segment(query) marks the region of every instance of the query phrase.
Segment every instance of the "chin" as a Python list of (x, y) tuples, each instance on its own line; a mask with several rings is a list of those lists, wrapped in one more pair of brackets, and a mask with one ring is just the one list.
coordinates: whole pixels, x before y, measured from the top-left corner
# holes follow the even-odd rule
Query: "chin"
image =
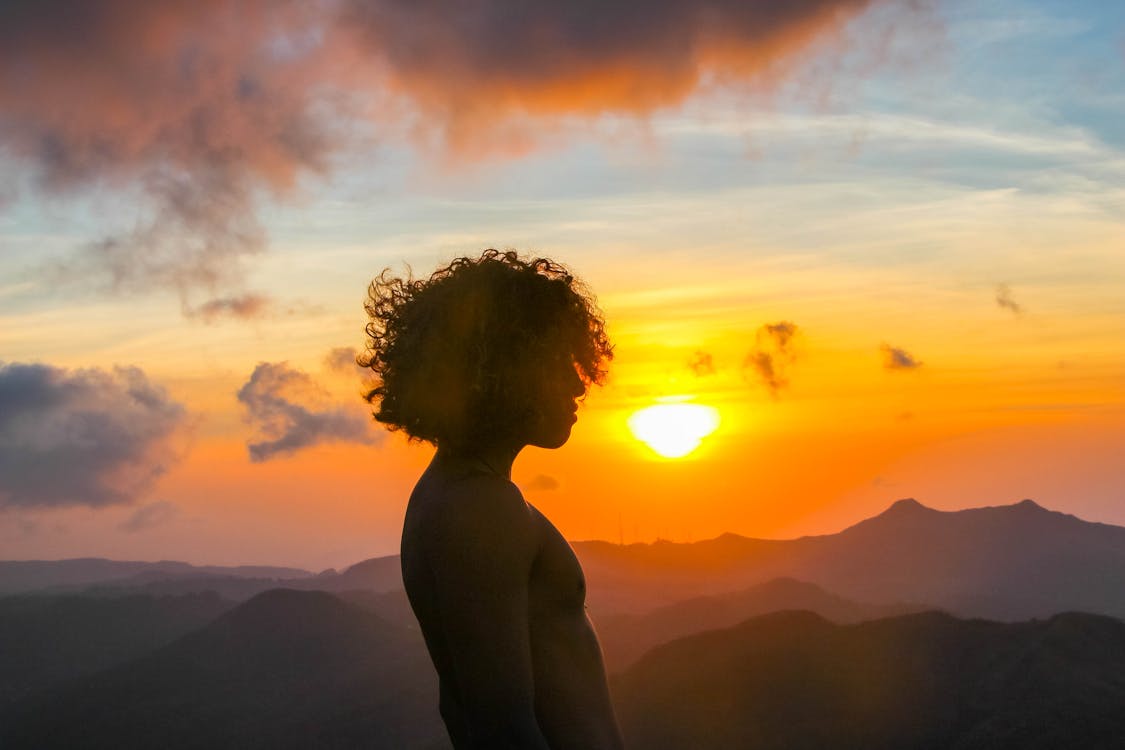
[(529, 441), (529, 445), (546, 449), (556, 449), (562, 447), (569, 439), (571, 435), (571, 425), (567, 424), (564, 428), (557, 429), (550, 432), (539, 435)]

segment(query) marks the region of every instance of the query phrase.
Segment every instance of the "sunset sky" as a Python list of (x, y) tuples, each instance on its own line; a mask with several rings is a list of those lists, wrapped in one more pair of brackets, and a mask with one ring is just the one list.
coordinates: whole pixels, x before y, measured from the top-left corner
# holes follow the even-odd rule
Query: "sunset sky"
[[(596, 292), (617, 349), (608, 383), (588, 396), (570, 442), (559, 451), (529, 449), (517, 460), (513, 479), (569, 539), (696, 541), (726, 532), (775, 538), (835, 532), (907, 496), (940, 510), (1011, 503), (1026, 498), (1088, 520), (1125, 524), (1125, 4), (1087, 0), (818, 0), (784, 4), (755, 0), (573, 2), (342, 0), (154, 3), (102, 1), (0, 3), (0, 559), (100, 557), (337, 567), (396, 551), (407, 494), (433, 451), (373, 425), (353, 353), (363, 347), (365, 285), (384, 267), (423, 275), (451, 258), (499, 246), (564, 261)], [(664, 399), (715, 407), (721, 424), (683, 459), (662, 459), (629, 432), (629, 415)]]

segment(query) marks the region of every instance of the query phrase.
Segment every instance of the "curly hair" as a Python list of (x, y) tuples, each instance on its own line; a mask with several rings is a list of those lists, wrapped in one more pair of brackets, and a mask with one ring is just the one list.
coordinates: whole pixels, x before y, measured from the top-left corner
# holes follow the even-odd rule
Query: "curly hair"
[(612, 351), (602, 315), (591, 292), (562, 265), (547, 258), (522, 259), (516, 252), (486, 249), (479, 258), (460, 257), (423, 280), (394, 277), (387, 268), (370, 283), (365, 308), (368, 315), (366, 350), (356, 362), (374, 372), (374, 386), (364, 398), (375, 407), (374, 418), (389, 429), (404, 431), (410, 438), (434, 443), (471, 444), (475, 441), (512, 435), (533, 405), (536, 385), (559, 371), (559, 364), (573, 365), (586, 387), (603, 382)]

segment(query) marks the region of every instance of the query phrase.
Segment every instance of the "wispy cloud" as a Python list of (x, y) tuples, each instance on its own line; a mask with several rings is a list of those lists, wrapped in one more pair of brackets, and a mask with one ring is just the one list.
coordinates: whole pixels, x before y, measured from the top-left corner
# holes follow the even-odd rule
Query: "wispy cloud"
[(696, 351), (686, 366), (698, 377), (703, 377), (715, 374), (716, 370), (714, 363), (712, 354), (702, 351)]
[(251, 293), (241, 295), (221, 297), (209, 300), (197, 306), (186, 306), (184, 312), (187, 317), (196, 318), (208, 324), (216, 322), (220, 318), (226, 317), (241, 320), (257, 319), (264, 316), (270, 309), (272, 305), (271, 299), (263, 295)]
[(996, 286), (995, 299), (998, 306), (1008, 310), (1017, 315), (1022, 314), (1023, 310), (1022, 306), (1015, 301), (1012, 296), (1008, 285), (1002, 283)]
[(353, 373), (360, 369), (356, 362), (358, 351), (355, 347), (335, 347), (329, 351), (324, 360), (326, 366), (331, 370), (344, 373)]
[(754, 349), (745, 358), (743, 366), (755, 375), (766, 388), (775, 399), (781, 390), (788, 386), (788, 368), (796, 360), (796, 354), (792, 347), (793, 341), (799, 332), (798, 326), (790, 321), (780, 321), (775, 323), (765, 324), (756, 333)]
[(0, 507), (46, 508), (84, 505), (94, 507), (129, 503), (138, 499), (176, 462), (175, 436), (185, 421), (185, 409), (136, 367), (118, 367), (111, 371), (92, 369), (70, 371), (41, 364), (0, 364)]
[(922, 367), (923, 363), (910, 353), (902, 348), (889, 345), (885, 343), (879, 348), (883, 354), (883, 364), (884, 368), (891, 371), (912, 370)]
[(176, 505), (167, 501), (157, 501), (141, 507), (136, 510), (124, 521), (118, 525), (119, 529), (127, 533), (135, 533), (147, 530), (169, 522), (177, 516), (179, 511)]
[(531, 492), (539, 492), (554, 491), (560, 488), (561, 484), (559, 480), (552, 476), (544, 474), (537, 474), (523, 486), (525, 490)]
[(237, 397), (247, 410), (247, 418), (262, 438), (247, 445), (252, 462), (261, 462), (280, 456), (290, 455), (302, 449), (328, 442), (347, 442), (372, 445), (382, 442), (383, 434), (372, 429), (372, 419), (362, 407), (349, 408), (331, 402), (324, 391), (309, 375), (284, 363), (262, 363), (256, 367), (249, 379), (238, 392)]

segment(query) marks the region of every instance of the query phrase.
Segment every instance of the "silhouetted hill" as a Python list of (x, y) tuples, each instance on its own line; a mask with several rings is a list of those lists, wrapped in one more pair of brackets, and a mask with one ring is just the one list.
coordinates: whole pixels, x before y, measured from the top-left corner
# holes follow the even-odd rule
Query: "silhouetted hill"
[(130, 579), (134, 582), (128, 585), (142, 585), (153, 576), (168, 578), (179, 576), (213, 576), (244, 578), (283, 579), (298, 579), (312, 576), (310, 572), (298, 568), (259, 566), (198, 566), (176, 561), (143, 562), (137, 561), (118, 561), (99, 558), (78, 558), (52, 561), (34, 560), (24, 561), (0, 560), (0, 596), (55, 587), (81, 587), (112, 582), (123, 583)]
[(1096, 615), (1062, 614), (1048, 620), (1012, 624), (959, 620), (941, 613), (916, 614), (850, 625), (835, 625), (809, 612), (788, 612), (758, 617), (733, 628), (685, 638), (654, 649), (613, 684), (628, 746), (650, 750), (727, 750), (731, 748), (867, 750), (1027, 750), (1074, 748), (1089, 750), (1121, 748), (1125, 726), (1125, 623)]
[(21, 706), (22, 712), (0, 734), (0, 746), (38, 748), (394, 748), (442, 747), (443, 731), (436, 710), (436, 682), (420, 636), (328, 593), (278, 589), (266, 592), (233, 609), (209, 625), (139, 659), (76, 682)]
[(212, 591), (227, 599), (241, 602), (270, 589), (281, 588), (338, 592), (360, 590), (387, 592), (402, 589), (398, 555), (361, 561), (341, 572), (329, 570), (315, 575), (295, 568), (269, 568), (257, 566), (243, 566), (229, 569), (215, 566), (191, 566), (184, 563), (145, 563), (96, 560), (91, 568), (71, 564), (87, 561), (71, 560), (60, 561), (57, 571), (38, 561), (33, 564), (0, 562), (0, 566), (10, 565), (9, 577), (14, 586), (22, 579), (26, 585), (51, 578), (65, 578), (70, 582), (26, 588), (37, 593), (119, 597), (130, 594), (165, 596)]
[(1047, 510), (1028, 500), (1014, 505), (947, 512), (927, 508), (912, 500), (903, 500), (880, 515), (832, 535), (785, 540), (750, 539), (731, 534), (692, 544), (658, 543), (621, 546), (603, 542), (579, 542), (574, 545), (587, 574), (591, 610), (602, 614), (646, 611), (693, 596), (734, 591), (778, 577), (790, 577), (818, 584), (840, 595), (869, 602), (919, 601), (961, 614), (1015, 620), (1075, 610), (1125, 617), (1125, 528), (1083, 521), (1073, 516)]
[(138, 657), (212, 621), (235, 605), (212, 593), (158, 598), (136, 595), (116, 599), (69, 596), (14, 596), (0, 599), (0, 720), (15, 701), (57, 684)]
[(782, 578), (729, 594), (693, 598), (664, 607), (643, 615), (610, 615), (597, 620), (596, 625), (609, 672), (617, 672), (629, 666), (653, 647), (692, 634), (728, 627), (758, 615), (785, 610), (808, 610), (837, 623), (856, 622), (929, 609), (920, 605), (877, 605), (861, 603), (836, 596), (813, 584)]
[(351, 566), (340, 573), (330, 570), (311, 578), (293, 582), (295, 588), (304, 588), (329, 591), (344, 591), (362, 589), (383, 592), (401, 589), (403, 585), (399, 556), (393, 555), (364, 560)]
[(298, 584), (311, 579), (248, 578), (224, 575), (180, 575), (170, 576), (151, 573), (119, 580), (83, 586), (56, 587), (34, 591), (30, 595), (51, 594), (63, 591), (74, 595), (117, 598), (130, 595), (145, 595), (157, 597), (183, 595), (194, 593), (211, 592), (234, 602), (241, 602), (265, 591), (281, 587), (296, 588)]

